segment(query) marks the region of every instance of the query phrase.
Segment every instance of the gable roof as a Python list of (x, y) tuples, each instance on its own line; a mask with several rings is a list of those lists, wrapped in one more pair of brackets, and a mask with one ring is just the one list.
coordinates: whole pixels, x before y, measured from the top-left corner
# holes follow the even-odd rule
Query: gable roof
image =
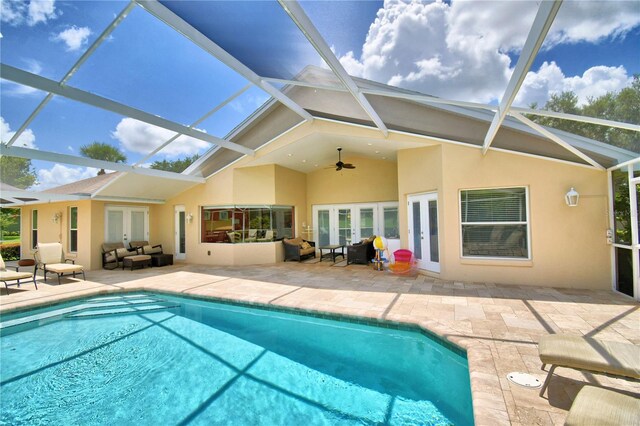
[(123, 174), (122, 172), (113, 172), (111, 173), (107, 173), (78, 181), (44, 190), (43, 193), (62, 194), (85, 195), (94, 195), (107, 184)]

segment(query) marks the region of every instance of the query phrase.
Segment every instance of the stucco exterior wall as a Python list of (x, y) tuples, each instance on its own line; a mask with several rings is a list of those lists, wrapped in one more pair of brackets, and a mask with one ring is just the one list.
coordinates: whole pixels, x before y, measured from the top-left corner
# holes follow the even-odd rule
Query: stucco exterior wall
[[(407, 194), (437, 191), (439, 206), (440, 251), (441, 278), (451, 280), (493, 282), (498, 283), (600, 289), (611, 288), (610, 247), (606, 243), (605, 234), (608, 227), (607, 190), (607, 173), (583, 167), (502, 152), (491, 151), (484, 157), (478, 149), (443, 143), (440, 148), (426, 148), (401, 151), (398, 156), (401, 234), (403, 247), (407, 247)], [(462, 257), (461, 242), (459, 191), (467, 189), (513, 187), (527, 187), (529, 192), (530, 260), (505, 260), (471, 259)], [(573, 186), (581, 193), (580, 205), (572, 209), (564, 203), (564, 194)]]

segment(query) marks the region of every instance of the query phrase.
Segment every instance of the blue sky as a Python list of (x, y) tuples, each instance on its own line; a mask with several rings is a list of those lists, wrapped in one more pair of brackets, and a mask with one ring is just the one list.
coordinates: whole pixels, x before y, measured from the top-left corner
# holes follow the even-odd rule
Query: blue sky
[[(448, 98), (488, 103), (499, 102), (536, 12), (536, 2), (475, 1), (453, 2), (304, 1), (300, 3), (348, 71), (353, 75)], [(188, 125), (247, 84), (245, 79), (137, 6), (67, 84)], [(626, 87), (634, 73), (640, 73), (640, 7), (637, 2), (565, 2), (516, 100), (516, 105), (543, 104), (550, 94), (565, 90), (574, 90), (582, 100)], [(53, 79), (59, 80), (128, 2), (118, 1), (37, 1), (2, 1), (1, 62)], [(263, 77), (292, 78), (305, 64), (323, 65), (321, 59), (276, 2), (175, 2), (163, 2)], [(19, 139), (19, 145), (57, 152), (77, 154), (80, 146), (96, 141), (107, 142), (123, 150), (131, 164), (141, 160), (155, 147), (174, 134), (127, 118), (55, 96)], [(2, 80), (0, 105), (2, 140), (6, 142), (46, 94)], [(196, 127), (222, 138), (269, 97), (254, 87)], [(41, 189), (92, 176), (96, 171), (36, 161)], [(183, 137), (150, 160), (173, 159), (207, 151), (211, 144)]]

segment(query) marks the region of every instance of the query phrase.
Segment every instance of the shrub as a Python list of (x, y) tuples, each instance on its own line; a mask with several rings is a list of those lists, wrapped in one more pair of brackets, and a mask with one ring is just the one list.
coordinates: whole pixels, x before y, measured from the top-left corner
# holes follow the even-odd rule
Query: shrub
[(4, 245), (0, 245), (0, 253), (2, 257), (5, 261), (20, 260), (20, 244), (6, 244)]

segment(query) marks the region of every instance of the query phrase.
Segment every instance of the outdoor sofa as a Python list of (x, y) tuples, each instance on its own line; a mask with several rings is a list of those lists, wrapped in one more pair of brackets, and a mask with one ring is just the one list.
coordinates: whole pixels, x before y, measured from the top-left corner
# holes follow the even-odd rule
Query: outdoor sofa
[(283, 238), (284, 254), (284, 261), (291, 260), (301, 261), (301, 260), (312, 257), (315, 258), (316, 256), (315, 242), (305, 240), (301, 238), (297, 238), (291, 239)]

